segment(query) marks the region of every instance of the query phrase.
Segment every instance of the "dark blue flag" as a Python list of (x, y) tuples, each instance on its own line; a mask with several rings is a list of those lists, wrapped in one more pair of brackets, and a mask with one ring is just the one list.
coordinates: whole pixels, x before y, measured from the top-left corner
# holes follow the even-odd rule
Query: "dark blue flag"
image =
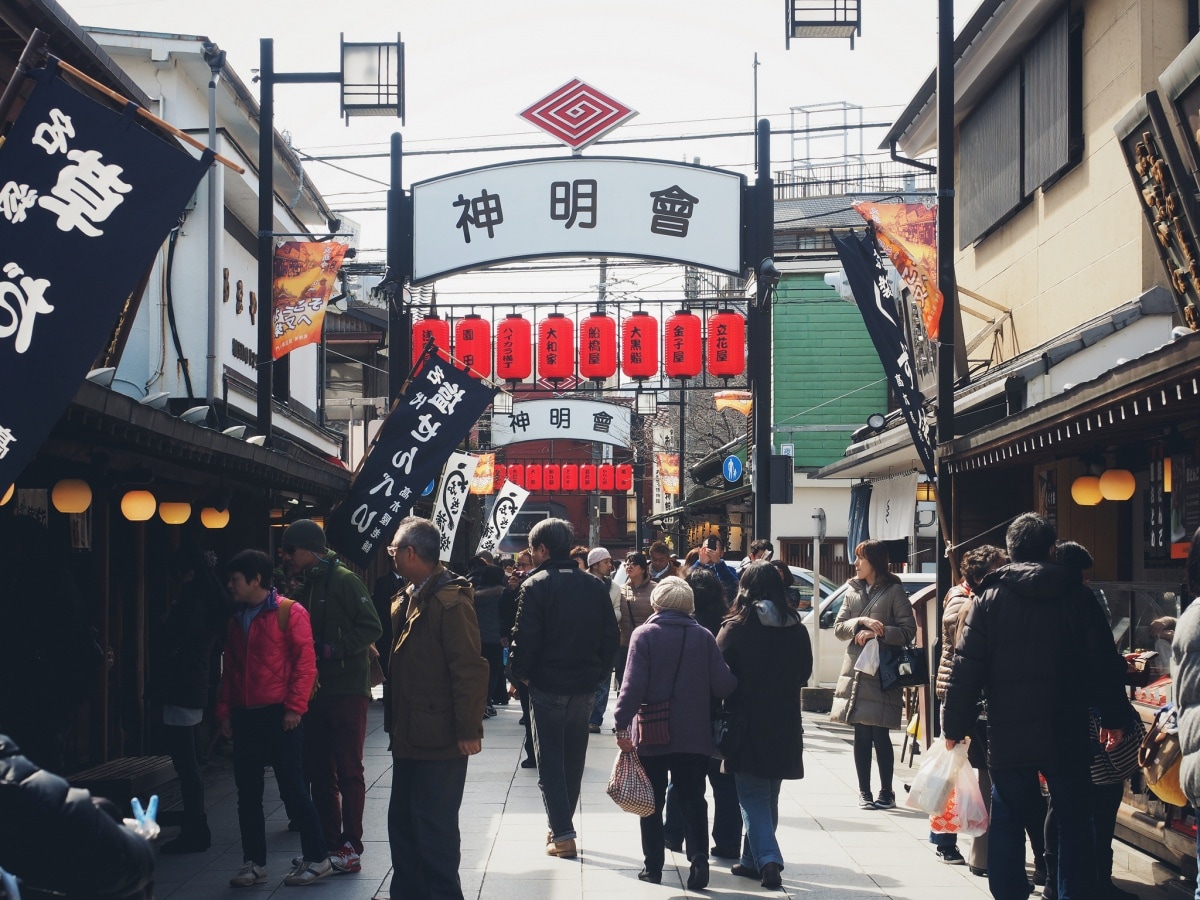
[(123, 304), (139, 282), (212, 161), (211, 151), (198, 159), (139, 123), (133, 104), (118, 113), (65, 84), (52, 61), (47, 68), (30, 73), (36, 85), (0, 149), (0, 386), (0, 490), (14, 482), (33, 457), (76, 392), (111, 331)]
[(437, 354), (427, 354), (413, 372), (407, 389), (383, 423), (369, 453), (353, 482), (348, 497), (325, 519), (328, 542), (343, 556), (366, 569), (379, 547), (389, 543), (401, 519), (407, 514), (424, 487), (439, 475), (442, 467), (494, 397), (494, 390)]
[(911, 358), (899, 317), (899, 306), (889, 286), (882, 260), (869, 234), (860, 238), (852, 234), (846, 237), (834, 236), (835, 245), (857, 305), (883, 366), (885, 374), (905, 418), (924, 472), (932, 480), (936, 480), (935, 452), (930, 437), (923, 395), (917, 387), (910, 362)]

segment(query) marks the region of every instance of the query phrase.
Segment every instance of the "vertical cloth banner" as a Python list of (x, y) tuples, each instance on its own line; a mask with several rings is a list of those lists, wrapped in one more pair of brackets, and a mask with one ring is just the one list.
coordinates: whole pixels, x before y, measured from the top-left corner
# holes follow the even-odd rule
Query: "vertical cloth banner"
[(477, 549), (477, 553), (485, 551), (495, 553), (500, 542), (505, 537), (515, 518), (527, 499), (530, 492), (506, 479), (497, 495), (487, 520), (482, 538)]
[(0, 490), (17, 480), (72, 399), (111, 332), (119, 314), (213, 160), (209, 150), (199, 159), (140, 123), (133, 105), (118, 113), (65, 83), (54, 62), (29, 76), (36, 84), (0, 150), (0, 377), (6, 388), (0, 407)]
[(488, 495), (494, 493), (495, 489), (494, 481), (495, 461), (496, 454), (492, 452), (478, 454), (474, 476), (471, 482), (470, 493), (478, 495)]
[(869, 525), (868, 513), (872, 494), (872, 485), (868, 482), (862, 482), (851, 487), (847, 534), (847, 549), (850, 555), (859, 544), (872, 537)]
[(278, 359), (300, 347), (320, 341), (327, 304), (348, 245), (337, 241), (315, 242), (288, 241), (276, 248), (273, 261), (272, 304), (272, 359)]
[(916, 508), (916, 488), (918, 477), (916, 471), (904, 475), (873, 482), (869, 510), (869, 526), (871, 538), (882, 541), (906, 539), (911, 537), (914, 527)]
[(931, 340), (937, 340), (943, 299), (937, 283), (937, 252), (936, 248), (937, 206), (928, 207), (920, 203), (863, 203), (851, 204), (866, 220), (874, 225), (875, 237), (883, 248), (907, 286), (912, 297), (920, 308), (926, 332)]
[(671, 453), (657, 452), (655, 456), (659, 480), (664, 494), (677, 496), (680, 492), (679, 453)]
[(477, 457), (468, 453), (455, 452), (451, 454), (444, 467), (432, 521), (438, 528), (440, 535), (440, 559), (444, 562), (449, 561), (454, 542), (455, 535), (476, 468)]
[(345, 498), (326, 519), (326, 532), (331, 546), (362, 568), (367, 568), (379, 547), (390, 542), (403, 512), (410, 508), (466, 435), (495, 395), (495, 390), (443, 358), (427, 354), (418, 361), (407, 386), (382, 425)]
[(930, 437), (923, 395), (917, 388), (910, 363), (911, 358), (900, 323), (896, 301), (888, 284), (882, 261), (869, 235), (858, 236), (851, 234), (845, 237), (834, 236), (834, 242), (856, 302), (880, 359), (889, 383), (903, 413), (924, 471), (930, 480), (936, 480), (935, 453)]

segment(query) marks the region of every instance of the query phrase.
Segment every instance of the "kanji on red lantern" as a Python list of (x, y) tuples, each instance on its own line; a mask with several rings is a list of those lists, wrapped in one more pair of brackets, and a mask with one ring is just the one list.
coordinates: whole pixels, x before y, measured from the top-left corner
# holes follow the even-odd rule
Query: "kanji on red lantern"
[(542, 477), (543, 490), (547, 492), (556, 492), (560, 490), (560, 481), (561, 468), (559, 464), (545, 464), (542, 468), (543, 479)]
[(561, 489), (564, 491), (575, 491), (579, 489), (579, 466), (576, 464), (563, 464), (561, 467)]
[(631, 489), (633, 485), (633, 467), (629, 464), (620, 464), (615, 467), (615, 489), (618, 491), (627, 491)]
[(525, 469), (523, 465), (518, 464), (508, 465), (507, 480), (513, 484), (520, 487), (525, 487)]
[(667, 377), (681, 379), (696, 377), (701, 373), (703, 362), (702, 323), (700, 317), (687, 310), (680, 310), (668, 318), (665, 327), (664, 369)]
[(542, 379), (565, 379), (574, 375), (575, 364), (574, 341), (574, 329), (572, 323), (563, 313), (553, 313), (538, 323), (537, 365), (538, 377)]
[(503, 464), (495, 463), (493, 469), (493, 484), (496, 491), (501, 490), (507, 478), (507, 473), (508, 467)]
[(611, 492), (615, 490), (615, 471), (613, 465), (605, 463), (597, 467), (597, 490), (602, 491)]
[(455, 357), (480, 377), (487, 378), (491, 373), (491, 354), (492, 344), (491, 325), (487, 320), (476, 314), (469, 314), (455, 323)]
[(627, 377), (635, 379), (646, 379), (658, 375), (658, 322), (650, 313), (640, 310), (630, 315), (622, 324), (622, 370)]
[(597, 489), (597, 467), (593, 464), (583, 464), (579, 466), (579, 489), (582, 491), (593, 491)]
[(740, 375), (745, 371), (745, 319), (738, 313), (731, 311), (722, 311), (710, 316), (708, 323), (707, 364), (709, 373), (714, 376), (729, 377)]
[(450, 346), (450, 329), (449, 322), (436, 316), (428, 316), (414, 323), (412, 337), (412, 365), (415, 365), (423, 352), (426, 344), (431, 336), (442, 357), (448, 357)]
[(615, 374), (617, 367), (616, 324), (612, 318), (599, 312), (594, 312), (582, 320), (579, 325), (579, 370), (582, 378), (594, 380), (604, 380)]
[(527, 464), (525, 467), (525, 482), (523, 487), (532, 492), (542, 491), (543, 487), (543, 467), (539, 464)]
[(532, 373), (532, 327), (530, 322), (518, 314), (510, 314), (496, 326), (496, 375), (498, 379), (508, 381), (519, 381), (529, 378)]

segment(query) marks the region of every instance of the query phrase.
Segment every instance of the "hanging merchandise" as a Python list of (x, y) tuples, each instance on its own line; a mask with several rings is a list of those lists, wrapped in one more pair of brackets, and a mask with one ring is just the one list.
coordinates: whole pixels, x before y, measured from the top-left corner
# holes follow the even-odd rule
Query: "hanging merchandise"
[(696, 377), (701, 373), (703, 360), (702, 323), (700, 318), (684, 308), (668, 318), (665, 325), (664, 369), (667, 377), (681, 379)]
[(726, 310), (713, 314), (708, 320), (707, 362), (709, 374), (719, 377), (732, 377), (740, 375), (745, 371), (745, 320), (742, 315), (736, 312)]
[(416, 322), (413, 327), (412, 340), (412, 365), (415, 366), (430, 338), (432, 339), (443, 355), (448, 357), (450, 345), (450, 327), (448, 321), (442, 319), (435, 315), (430, 315)]
[(490, 323), (479, 315), (472, 313), (459, 320), (455, 325), (455, 334), (454, 351), (458, 360), (475, 374), (482, 378), (488, 378), (491, 373), (491, 355), (492, 339)]
[(496, 379), (507, 381), (521, 381), (530, 377), (532, 373), (532, 327), (530, 322), (518, 314), (507, 315), (496, 327)]
[(571, 322), (563, 313), (553, 313), (538, 323), (537, 364), (538, 379), (561, 380), (574, 376), (575, 361), (574, 356), (574, 330)]
[(582, 320), (579, 325), (579, 371), (582, 378), (600, 381), (606, 380), (615, 374), (617, 369), (616, 324), (612, 318), (596, 311)]
[(639, 380), (658, 376), (658, 322), (650, 313), (640, 310), (624, 320), (622, 327), (622, 370), (627, 377)]

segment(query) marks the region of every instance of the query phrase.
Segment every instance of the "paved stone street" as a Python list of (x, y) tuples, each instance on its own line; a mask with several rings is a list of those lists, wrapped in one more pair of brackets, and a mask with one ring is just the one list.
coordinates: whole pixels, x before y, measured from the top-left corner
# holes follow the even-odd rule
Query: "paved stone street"
[[(465, 897), (492, 900), (531, 898), (606, 900), (695, 896), (765, 896), (771, 893), (754, 882), (730, 875), (727, 861), (713, 859), (710, 889), (697, 893), (684, 889), (689, 866), (682, 855), (669, 852), (662, 885), (643, 884), (635, 877), (642, 865), (637, 820), (615, 806), (603, 791), (617, 751), (607, 721), (602, 735), (592, 735), (580, 810), (576, 818), (580, 858), (569, 861), (546, 857), (543, 846), (546, 823), (534, 770), (519, 768), (523, 730), (517, 723), (521, 708), (514, 702), (485, 723), (484, 751), (471, 759), (462, 814), (462, 879)], [(802, 900), (888, 898), (920, 900), (967, 900), (988, 897), (986, 880), (971, 875), (966, 866), (941, 865), (927, 841), (927, 817), (901, 809), (886, 812), (858, 810), (849, 730), (829, 725), (823, 715), (806, 716), (805, 780), (784, 782), (780, 805), (779, 837), (785, 860), (784, 893)], [(176, 900), (202, 900), (238, 892), (227, 884), (241, 863), (232, 770), (228, 756), (217, 756), (206, 769), (208, 815), (215, 843), (207, 853), (159, 857), (156, 896)], [(366, 747), (367, 803), (362, 873), (329, 877), (311, 888), (311, 893), (337, 898), (388, 898), (390, 874), (386, 821), (391, 769), (380, 703), (371, 703)], [(239, 890), (254, 895), (309, 893), (281, 885), (299, 849), (299, 836), (289, 832), (273, 781), (268, 777), (265, 806), (268, 819), (268, 883)], [(1142, 898), (1189, 898), (1183, 885), (1144, 855), (1118, 842), (1116, 881)], [(901, 763), (897, 745), (897, 793), (913, 771)], [(170, 839), (175, 830), (167, 828), (162, 839)]]

